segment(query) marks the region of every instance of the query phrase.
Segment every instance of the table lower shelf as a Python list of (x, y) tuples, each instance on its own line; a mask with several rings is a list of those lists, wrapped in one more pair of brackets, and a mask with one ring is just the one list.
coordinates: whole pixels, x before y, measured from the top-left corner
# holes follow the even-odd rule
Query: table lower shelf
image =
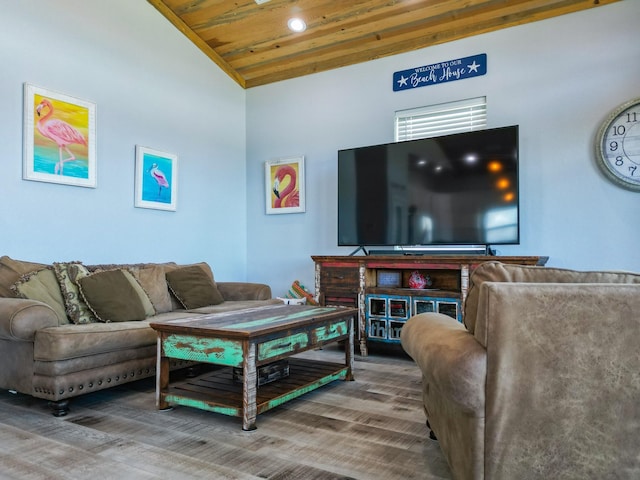
[[(160, 394), (168, 404), (187, 406), (232, 416), (242, 417), (243, 405), (243, 384), (233, 379), (233, 372), (231, 367), (224, 367), (190, 379), (170, 385), (168, 391)], [(296, 358), (289, 358), (289, 376), (258, 387), (256, 404), (257, 415), (336, 380), (348, 380), (349, 368), (345, 364), (332, 363)]]

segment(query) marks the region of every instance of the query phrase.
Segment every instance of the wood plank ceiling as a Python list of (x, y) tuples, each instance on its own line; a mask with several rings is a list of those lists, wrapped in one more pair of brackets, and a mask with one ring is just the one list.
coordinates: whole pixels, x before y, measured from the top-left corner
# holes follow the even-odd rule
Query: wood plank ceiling
[[(260, 4), (253, 0), (147, 0), (244, 89), (350, 65), (493, 31), (612, 3), (621, 0), (258, 0)], [(287, 28), (288, 20), (295, 16), (303, 19), (307, 25), (306, 32), (294, 33)]]

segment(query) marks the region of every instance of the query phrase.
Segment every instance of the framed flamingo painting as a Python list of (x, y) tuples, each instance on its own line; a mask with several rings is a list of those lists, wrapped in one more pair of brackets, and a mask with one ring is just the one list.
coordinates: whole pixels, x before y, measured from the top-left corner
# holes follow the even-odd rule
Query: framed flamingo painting
[(24, 124), (23, 179), (85, 187), (95, 188), (97, 176), (96, 143), (96, 105), (91, 102), (25, 83), (24, 88)]
[(265, 162), (266, 200), (266, 214), (299, 213), (305, 212), (304, 163), (304, 156), (282, 158)]
[(165, 210), (176, 211), (177, 201), (178, 159), (176, 155), (141, 146), (136, 146), (135, 177), (135, 207)]

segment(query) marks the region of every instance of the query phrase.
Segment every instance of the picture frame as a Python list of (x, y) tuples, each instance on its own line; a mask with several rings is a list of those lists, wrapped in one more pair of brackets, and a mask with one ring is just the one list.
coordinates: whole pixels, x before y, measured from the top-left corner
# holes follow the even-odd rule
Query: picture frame
[(266, 214), (304, 213), (306, 208), (305, 203), (305, 183), (304, 156), (294, 156), (290, 157), (284, 157), (265, 162), (265, 192)]
[(27, 83), (24, 83), (23, 144), (23, 179), (28, 180), (92, 188), (97, 186), (96, 131), (96, 104), (92, 102)]
[(177, 210), (178, 160), (177, 155), (142, 146), (136, 144), (135, 175), (135, 196), (134, 207), (172, 211)]

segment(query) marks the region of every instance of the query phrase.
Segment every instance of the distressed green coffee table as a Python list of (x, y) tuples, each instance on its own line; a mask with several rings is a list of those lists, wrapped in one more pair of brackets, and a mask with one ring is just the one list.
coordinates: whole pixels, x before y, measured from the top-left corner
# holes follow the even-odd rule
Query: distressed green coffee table
[[(158, 409), (165, 409), (173, 405), (183, 405), (242, 418), (242, 430), (254, 430), (257, 415), (335, 380), (353, 380), (353, 347), (354, 341), (353, 324), (357, 309), (340, 307), (323, 307), (295, 305), (274, 305), (224, 314), (201, 315), (189, 318), (154, 322), (150, 325), (158, 332), (158, 357), (156, 401)], [(178, 384), (169, 385), (169, 358), (242, 368), (242, 380), (234, 379), (232, 368), (218, 369)], [(300, 358), (289, 358), (296, 354), (342, 340), (346, 340), (345, 363), (330, 363)], [(289, 376), (258, 387), (258, 368), (285, 358), (289, 360)]]

